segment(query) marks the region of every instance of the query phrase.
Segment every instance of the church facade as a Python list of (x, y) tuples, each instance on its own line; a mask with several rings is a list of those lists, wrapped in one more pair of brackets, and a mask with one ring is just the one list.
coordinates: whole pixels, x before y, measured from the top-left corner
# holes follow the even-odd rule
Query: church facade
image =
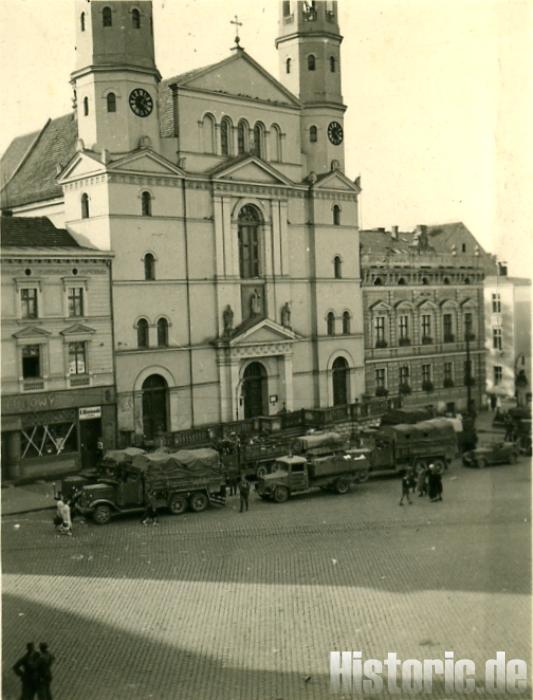
[[(118, 428), (125, 440), (135, 435), (152, 438), (159, 433), (302, 408), (352, 403), (364, 393), (364, 353), (357, 203), (360, 185), (345, 174), (340, 37), (336, 2), (281, 2), (278, 37), (279, 79), (269, 75), (237, 42), (229, 57), (215, 64), (162, 80), (154, 61), (152, 2), (76, 0), (76, 67), (70, 78), (75, 92), (75, 114), (48, 125), (3, 189), (3, 204), (16, 216), (46, 215), (86, 245), (113, 253), (112, 288)], [(33, 158), (42, 160), (51, 186), (23, 181)], [(60, 144), (46, 149), (46, 137)]]

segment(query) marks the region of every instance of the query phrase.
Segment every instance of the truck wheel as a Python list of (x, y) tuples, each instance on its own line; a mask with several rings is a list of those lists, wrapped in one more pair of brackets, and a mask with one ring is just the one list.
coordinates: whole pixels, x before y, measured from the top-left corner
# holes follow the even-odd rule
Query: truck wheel
[(206, 509), (208, 505), (208, 499), (205, 493), (201, 492), (195, 492), (190, 498), (190, 505), (191, 509), (195, 512), (200, 512)]
[(370, 473), (369, 468), (358, 473), (356, 479), (357, 483), (365, 483), (369, 478)]
[(187, 499), (180, 495), (176, 494), (171, 497), (169, 504), (169, 508), (172, 513), (178, 515), (184, 513), (187, 509)]
[(105, 504), (101, 504), (96, 506), (93, 512), (92, 517), (95, 523), (99, 525), (103, 525), (109, 523), (112, 516), (112, 512), (111, 507)]
[(275, 503), (282, 503), (287, 501), (289, 497), (289, 492), (287, 488), (283, 486), (277, 486), (274, 491), (273, 496)]
[(434, 466), (437, 473), (443, 474), (443, 473), (445, 469), (445, 461), (441, 459), (437, 459), (433, 461)]
[(348, 493), (350, 487), (350, 483), (347, 478), (342, 478), (337, 479), (335, 483), (335, 489), (336, 493), (342, 495)]
[(268, 473), (269, 475), (269, 470), (267, 465), (261, 464), (263, 465), (258, 466), (256, 470), (256, 475), (258, 479), (264, 478)]

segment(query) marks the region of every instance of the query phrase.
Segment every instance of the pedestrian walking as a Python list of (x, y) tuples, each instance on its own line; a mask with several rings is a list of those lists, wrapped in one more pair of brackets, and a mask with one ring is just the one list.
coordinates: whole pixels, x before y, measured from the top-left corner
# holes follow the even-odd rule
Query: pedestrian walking
[(38, 692), (40, 683), (39, 678), (39, 655), (32, 642), (26, 644), (26, 653), (13, 665), (13, 670), (21, 680), (22, 688), (21, 700), (34, 700)]
[(422, 497), (427, 495), (427, 470), (425, 465), (420, 465), (417, 476), (417, 485), (418, 497)]
[(428, 495), (431, 502), (442, 501), (442, 477), (440, 471), (436, 469), (435, 465), (430, 464), (428, 474)]
[(401, 490), (402, 488), (401, 498), (399, 504), (401, 506), (403, 506), (403, 501), (406, 497), (408, 504), (412, 504), (410, 497), (410, 492), (412, 484), (411, 478), (409, 474), (404, 474), (401, 481)]
[(70, 536), (73, 534), (72, 530), (71, 509), (69, 505), (63, 497), (61, 493), (56, 496), (57, 506), (57, 512), (54, 521), (58, 533)]
[(38, 696), (38, 700), (52, 700), (51, 686), (52, 678), (51, 668), (55, 658), (48, 649), (48, 645), (44, 642), (39, 644), (38, 675), (39, 675)]
[(145, 511), (141, 520), (141, 524), (144, 525), (152, 524), (153, 525), (158, 525), (157, 510), (156, 493), (152, 490), (148, 490), (145, 497), (146, 501), (146, 507)]
[(239, 484), (240, 506), (240, 510), (241, 514), (244, 510), (248, 511), (249, 505), (248, 505), (250, 489), (250, 485), (245, 476), (243, 475), (241, 480)]

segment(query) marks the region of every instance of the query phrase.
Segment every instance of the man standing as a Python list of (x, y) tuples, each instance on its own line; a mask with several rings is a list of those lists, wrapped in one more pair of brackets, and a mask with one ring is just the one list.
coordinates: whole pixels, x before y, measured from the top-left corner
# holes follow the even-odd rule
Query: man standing
[(22, 684), (22, 689), (21, 700), (34, 700), (35, 697), (39, 690), (39, 654), (35, 651), (34, 644), (31, 642), (26, 645), (26, 654), (17, 661), (13, 667), (13, 671), (20, 677)]
[(39, 700), (52, 700), (51, 685), (52, 677), (51, 668), (55, 659), (53, 655), (49, 652), (47, 643), (42, 642), (39, 646), (40, 651), (38, 665), (39, 682), (38, 697)]
[(72, 531), (71, 508), (63, 497), (61, 493), (56, 496), (57, 506), (57, 520), (54, 522), (59, 522), (59, 518), (62, 522), (58, 525), (57, 529), (60, 534), (65, 534), (72, 537)]
[(250, 489), (250, 485), (245, 476), (243, 475), (239, 484), (240, 504), (240, 510), (241, 514), (244, 510), (248, 511), (248, 505)]
[(410, 497), (410, 491), (412, 486), (412, 482), (410, 474), (405, 474), (402, 478), (401, 485), (402, 491), (401, 498), (399, 504), (401, 506), (403, 506), (403, 501), (406, 497), (408, 504), (412, 504)]

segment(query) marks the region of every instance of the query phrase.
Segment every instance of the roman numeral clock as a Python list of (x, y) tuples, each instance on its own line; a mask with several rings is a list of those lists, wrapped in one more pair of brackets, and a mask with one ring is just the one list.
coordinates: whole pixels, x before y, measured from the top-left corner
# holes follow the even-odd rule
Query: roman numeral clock
[(150, 115), (153, 109), (153, 101), (149, 93), (145, 90), (141, 88), (136, 88), (129, 94), (129, 104), (132, 111), (139, 117), (146, 117)]

